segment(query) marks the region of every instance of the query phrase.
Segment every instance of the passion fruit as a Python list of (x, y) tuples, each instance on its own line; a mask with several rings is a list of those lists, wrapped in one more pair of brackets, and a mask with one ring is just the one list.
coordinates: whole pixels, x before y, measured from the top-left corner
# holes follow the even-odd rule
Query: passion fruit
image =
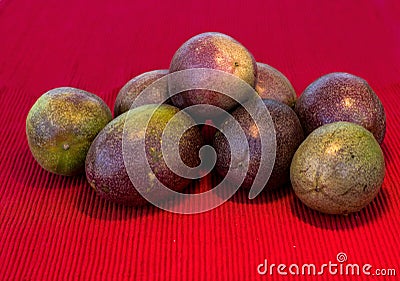
[(296, 194), (301, 201), (309, 207), (318, 211), (329, 214), (346, 214), (359, 211), (370, 203), (377, 195), (384, 179), (385, 169), (384, 157), (379, 144), (371, 133), (361, 126), (347, 122), (336, 122), (319, 127), (310, 134), (300, 146), (293, 157), (290, 170), (291, 183)]
[(37, 162), (45, 169), (54, 173), (69, 176), (79, 174), (84, 172), (86, 154), (94, 138), (112, 118), (111, 111), (101, 98), (91, 93), (79, 89), (68, 87), (63, 87), (50, 90), (41, 96), (32, 107), (29, 112), (26, 121), (26, 133), (30, 149)]

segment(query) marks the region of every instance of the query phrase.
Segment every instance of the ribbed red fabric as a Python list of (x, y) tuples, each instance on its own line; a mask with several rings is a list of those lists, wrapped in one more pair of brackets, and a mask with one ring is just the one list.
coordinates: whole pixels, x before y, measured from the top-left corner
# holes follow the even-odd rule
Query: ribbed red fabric
[[(347, 263), (371, 264), (373, 274), (375, 269), (396, 269), (397, 277), (369, 276), (368, 280), (398, 280), (400, 273), (399, 175), (400, 101), (400, 4), (396, 1), (213, 1), (182, 2), (138, 1), (52, 1), (2, 0), (0, 4), (0, 256), (0, 280), (279, 280), (303, 280), (305, 276), (280, 276), (275, 270), (273, 274), (258, 275), (257, 266), (266, 259), (269, 264), (293, 264), (337, 262), (337, 253), (347, 254)], [(25, 119), (30, 108), (38, 97), (51, 88), (65, 86), (81, 88), (99, 95), (112, 108), (119, 89), (131, 78), (145, 71), (167, 68), (176, 49), (190, 37), (205, 31), (219, 31), (232, 36), (247, 47), (257, 60), (274, 66), (288, 77), (299, 95), (309, 83), (324, 74), (336, 71), (346, 71), (365, 78), (382, 100), (387, 114), (387, 132), (383, 147), (388, 171), (381, 191), (372, 204), (360, 212), (346, 216), (327, 216), (308, 209), (294, 195), (290, 187), (279, 191), (264, 192), (254, 200), (248, 200), (246, 192), (241, 191), (223, 205), (211, 211), (196, 215), (176, 215), (150, 206), (138, 209), (114, 205), (98, 198), (87, 183), (84, 176), (68, 178), (51, 174), (40, 168), (30, 153), (25, 136)], [(315, 280), (366, 280), (366, 276), (347, 276), (324, 273)], [(193, 185), (193, 189), (208, 189), (217, 179), (208, 176)]]

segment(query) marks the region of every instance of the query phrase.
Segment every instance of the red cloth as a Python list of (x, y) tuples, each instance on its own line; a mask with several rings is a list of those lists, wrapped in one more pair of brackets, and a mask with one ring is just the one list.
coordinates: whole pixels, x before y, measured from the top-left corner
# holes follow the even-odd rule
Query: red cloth
[[(398, 280), (400, 274), (399, 173), (400, 101), (400, 6), (398, 1), (254, 1), (188, 1), (184, 2), (136, 1), (50, 1), (2, 0), (0, 4), (0, 180), (0, 280), (7, 280), (197, 280), (265, 280), (294, 278), (277, 274), (260, 276), (256, 268), (261, 262), (293, 264), (337, 262), (336, 255), (341, 252), (347, 255), (348, 263), (371, 264), (373, 269), (397, 269), (397, 277), (377, 278), (377, 280)], [(296, 198), (290, 188), (275, 192), (265, 192), (254, 200), (248, 200), (246, 192), (241, 191), (219, 208), (197, 215), (175, 215), (150, 206), (137, 209), (113, 205), (97, 197), (83, 177), (64, 177), (51, 174), (40, 168), (30, 153), (25, 136), (25, 119), (30, 108), (38, 97), (52, 87), (73, 86), (98, 94), (112, 108), (119, 89), (131, 78), (145, 71), (167, 68), (176, 49), (190, 37), (205, 31), (219, 31), (232, 36), (246, 46), (258, 60), (276, 67), (288, 77), (299, 95), (315, 79), (328, 72), (345, 71), (365, 78), (382, 100), (387, 114), (387, 133), (383, 146), (387, 167), (384, 184), (377, 198), (361, 212), (344, 217), (322, 215), (307, 208)], [(334, 276), (324, 273), (317, 280), (365, 280), (366, 276)], [(215, 179), (206, 176), (196, 187), (208, 188)]]

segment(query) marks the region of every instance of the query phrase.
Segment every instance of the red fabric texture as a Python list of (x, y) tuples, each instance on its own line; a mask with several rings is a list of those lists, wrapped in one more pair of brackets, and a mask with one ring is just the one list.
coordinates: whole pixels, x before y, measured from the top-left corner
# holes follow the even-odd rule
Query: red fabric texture
[[(303, 280), (305, 276), (258, 275), (257, 266), (262, 262), (293, 264), (337, 262), (337, 253), (344, 252), (348, 263), (371, 264), (373, 269), (396, 269), (397, 277), (368, 276), (368, 280), (398, 280), (400, 274), (399, 173), (400, 101), (400, 4), (396, 1), (207, 1), (186, 2), (132, 1), (50, 1), (2, 0), (0, 4), (0, 223), (0, 280), (290, 280)], [(25, 119), (30, 108), (38, 97), (48, 90), (59, 86), (73, 86), (99, 95), (112, 108), (119, 89), (131, 78), (146, 71), (167, 68), (176, 49), (190, 37), (205, 31), (218, 31), (232, 36), (248, 48), (257, 60), (274, 66), (288, 77), (299, 95), (315, 78), (330, 72), (345, 71), (365, 78), (381, 99), (387, 113), (387, 132), (383, 147), (386, 163), (386, 176), (380, 193), (372, 203), (360, 212), (346, 216), (328, 216), (308, 209), (296, 198), (290, 186), (278, 191), (264, 192), (254, 200), (248, 200), (246, 191), (240, 191), (224, 204), (216, 209), (198, 215), (179, 215), (163, 211), (155, 207), (131, 208), (115, 205), (100, 199), (87, 183), (84, 176), (64, 177), (48, 173), (37, 164), (30, 153), (25, 136)], [(365, 276), (325, 275), (315, 276), (315, 280), (366, 280)], [(215, 176), (207, 176), (192, 185), (193, 189), (208, 189), (215, 181)]]

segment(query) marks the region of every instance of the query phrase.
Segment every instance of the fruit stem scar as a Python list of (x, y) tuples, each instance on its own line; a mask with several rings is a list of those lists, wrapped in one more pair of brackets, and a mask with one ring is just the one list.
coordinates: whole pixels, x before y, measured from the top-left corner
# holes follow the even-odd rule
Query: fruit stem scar
[(238, 64), (240, 63), (236, 62), (234, 63), (235, 67), (238, 67), (240, 65)]
[(65, 143), (63, 145), (63, 149), (66, 150), (68, 150), (70, 148), (69, 144)]

